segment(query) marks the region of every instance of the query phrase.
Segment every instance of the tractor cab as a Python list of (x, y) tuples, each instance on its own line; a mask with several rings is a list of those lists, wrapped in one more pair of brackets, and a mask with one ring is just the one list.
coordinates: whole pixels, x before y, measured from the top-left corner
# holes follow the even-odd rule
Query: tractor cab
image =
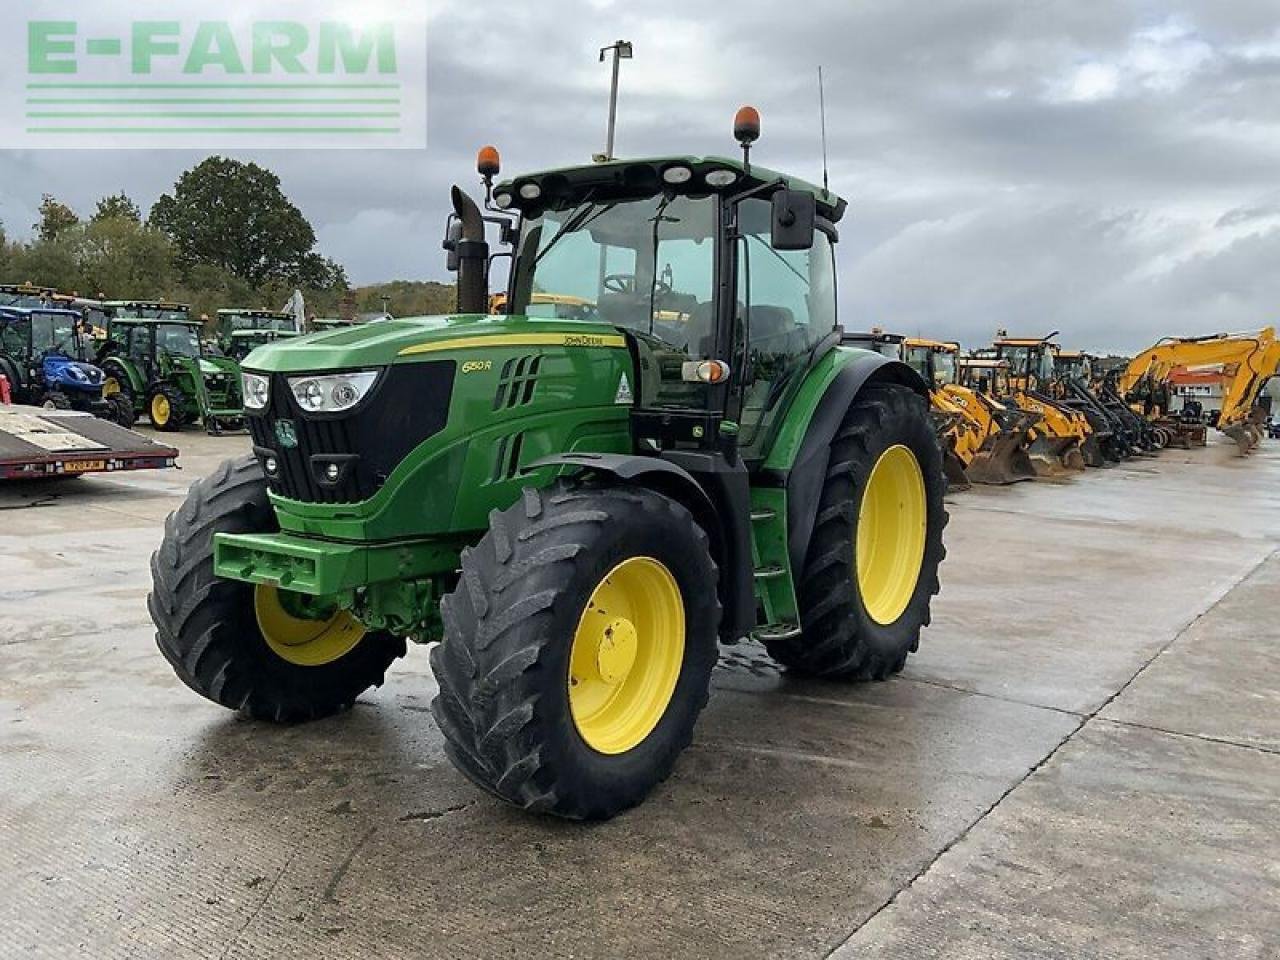
[(217, 312), (217, 343), (223, 354), (239, 362), (258, 346), (299, 335), (295, 318), (292, 314), (278, 311), (238, 309), (222, 309)]
[(1001, 399), (1009, 398), (1013, 391), (1012, 381), (1013, 377), (1010, 360), (992, 357), (973, 357), (958, 359), (959, 384), (986, 396)]
[(39, 286), (29, 283), (21, 284), (6, 284), (0, 285), (0, 306), (35, 309), (54, 305), (54, 301), (57, 292), (54, 288)]
[(1057, 375), (1055, 357), (1059, 348), (1052, 340), (1056, 332), (1042, 338), (1012, 338), (1002, 333), (993, 341), (992, 348), (994, 357), (1009, 361), (1013, 385), (1018, 389), (1033, 391), (1048, 391)]
[(877, 327), (873, 327), (869, 332), (843, 332), (841, 343), (846, 346), (869, 350), (895, 360), (902, 360), (904, 350), (903, 345), (906, 338), (902, 335), (898, 334), (887, 333)]
[[(507, 316), (530, 318), (552, 315), (621, 334), (637, 359), (636, 381), (619, 385), (619, 399), (635, 400), (633, 423), (645, 447), (740, 451), (748, 461), (759, 461), (768, 450), (779, 420), (812, 363), (839, 344), (833, 247), (846, 203), (826, 190), (747, 162), (719, 157), (669, 157), (601, 163), (536, 173), (491, 185), (497, 159), (485, 177), (491, 215), (513, 247), (507, 290), (497, 302)], [(448, 241), (452, 265), (470, 274), (458, 255), (467, 247), (459, 227), (480, 221), (480, 214), (461, 205)], [(487, 293), (459, 309), (484, 309)]]
[(947, 342), (916, 338), (907, 338), (904, 342), (904, 360), (935, 389), (958, 382), (959, 343)]

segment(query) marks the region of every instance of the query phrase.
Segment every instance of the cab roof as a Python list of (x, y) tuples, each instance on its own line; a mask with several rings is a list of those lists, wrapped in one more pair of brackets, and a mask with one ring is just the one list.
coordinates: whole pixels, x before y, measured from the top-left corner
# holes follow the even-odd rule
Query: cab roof
[[(780, 181), (788, 188), (813, 194), (817, 201), (819, 214), (830, 223), (838, 223), (845, 211), (847, 202), (835, 194), (798, 177), (793, 177), (754, 163), (748, 169), (742, 160), (717, 156), (700, 157), (675, 155), (606, 162), (538, 171), (504, 180), (494, 188), (495, 196), (505, 193), (512, 197), (511, 208), (525, 210), (544, 209), (558, 200), (571, 202), (589, 191), (596, 200), (620, 200), (655, 196), (668, 186), (683, 194), (739, 193), (744, 190)], [(668, 185), (662, 178), (667, 169), (681, 166), (689, 168), (693, 174), (687, 182)], [(706, 183), (705, 176), (714, 170), (729, 170), (736, 174), (735, 180), (725, 186), (715, 187)], [(540, 197), (530, 200), (520, 197), (520, 188), (535, 182), (542, 191)]]
[(199, 328), (203, 326), (202, 321), (196, 318), (179, 319), (175, 318), (146, 317), (142, 318), (132, 317), (116, 318), (111, 319), (112, 325), (179, 325)]
[(952, 341), (941, 341), (925, 338), (917, 338), (907, 337), (904, 343), (909, 347), (922, 347), (952, 353), (958, 353), (960, 348), (958, 342)]
[(77, 321), (81, 318), (79, 312), (60, 308), (48, 307), (40, 307), (32, 308), (9, 306), (0, 306), (0, 319), (11, 320), (24, 319), (33, 315), (56, 315), (70, 317)]
[(221, 316), (259, 317), (276, 319), (281, 318), (292, 319), (293, 315), (287, 312), (281, 311), (275, 311), (264, 309), (247, 309), (227, 308), (217, 310), (216, 315)]
[(121, 308), (158, 309), (173, 311), (190, 311), (189, 304), (164, 301), (124, 300), (114, 300), (103, 302), (105, 307)]
[(51, 297), (57, 293), (56, 288), (39, 286), (28, 283), (20, 284), (0, 284), (0, 292), (9, 293), (16, 293), (32, 295), (39, 295)]
[(1010, 365), (1008, 360), (1003, 358), (960, 358), (959, 363), (963, 366), (985, 369), (1008, 368)]
[(1056, 346), (1053, 341), (1042, 338), (1022, 338), (1002, 337), (994, 340), (993, 345), (998, 346), (1033, 347), (1044, 345)]

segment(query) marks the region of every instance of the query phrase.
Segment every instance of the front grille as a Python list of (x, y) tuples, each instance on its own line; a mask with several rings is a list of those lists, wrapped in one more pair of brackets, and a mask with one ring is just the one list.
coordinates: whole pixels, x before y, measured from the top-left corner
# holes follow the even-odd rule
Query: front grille
[[(370, 395), (353, 410), (340, 414), (318, 415), (301, 411), (283, 374), (272, 374), (268, 407), (259, 413), (249, 412), (247, 419), (256, 454), (264, 465), (268, 455), (277, 461), (276, 477), (267, 476), (272, 491), (291, 500), (320, 503), (351, 503), (369, 499), (383, 486), (392, 471), (413, 449), (443, 429), (447, 422), (456, 364), (451, 360), (395, 365), (385, 370)], [(292, 422), (297, 446), (282, 444), (277, 424), (284, 419)], [(324, 473), (332, 463), (339, 467), (339, 479), (332, 483)]]

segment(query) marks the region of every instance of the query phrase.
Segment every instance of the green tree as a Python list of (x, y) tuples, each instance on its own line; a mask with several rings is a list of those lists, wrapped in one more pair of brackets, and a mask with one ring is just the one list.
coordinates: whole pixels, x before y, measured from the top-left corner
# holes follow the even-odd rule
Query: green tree
[(77, 253), (79, 289), (83, 291), (109, 291), (113, 298), (146, 298), (164, 294), (175, 285), (177, 278), (173, 248), (168, 238), (157, 230), (126, 216), (114, 216), (101, 219), (96, 217), (83, 228)]
[(118, 194), (105, 197), (98, 201), (95, 212), (91, 219), (91, 223), (100, 223), (107, 220), (118, 219), (130, 220), (135, 223), (141, 223), (142, 218), (140, 209), (134, 201), (122, 191)]
[(55, 241), (66, 232), (79, 224), (79, 217), (69, 206), (55, 199), (52, 195), (43, 194), (40, 210), (41, 220), (32, 226), (41, 241)]
[(309, 222), (283, 192), (278, 175), (258, 165), (213, 156), (180, 176), (172, 193), (161, 196), (150, 212), (150, 222), (170, 237), (176, 248), (178, 264), (187, 276), (197, 264), (214, 265), (257, 286), (276, 279), (301, 282), (304, 269), (310, 269), (308, 258), (315, 244), (315, 233)]

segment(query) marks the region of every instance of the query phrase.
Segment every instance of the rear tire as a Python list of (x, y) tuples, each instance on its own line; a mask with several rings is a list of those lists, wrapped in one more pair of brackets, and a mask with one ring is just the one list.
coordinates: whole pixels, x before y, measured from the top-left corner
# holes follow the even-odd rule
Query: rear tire
[(137, 421), (132, 398), (121, 391), (113, 395), (108, 399), (111, 409), (110, 419), (115, 423), (127, 429), (131, 429)]
[(157, 646), (184, 683), (205, 698), (255, 719), (286, 723), (312, 720), (346, 709), (368, 688), (381, 685), (390, 663), (406, 653), (405, 641), (385, 633), (366, 633), (349, 651), (318, 666), (303, 666), (276, 653), (265, 639), (255, 608), (255, 588), (252, 584), (217, 578), (213, 571), (213, 538), (215, 533), (275, 532), (278, 528), (262, 470), (254, 456), (225, 461), (213, 475), (194, 483), (184, 504), (166, 519), (164, 540), (150, 561), (154, 585), (147, 604), (157, 630)]
[[(802, 632), (794, 638), (766, 642), (769, 655), (795, 672), (830, 678), (881, 680), (902, 669), (909, 654), (918, 648), (920, 628), (929, 624), (931, 598), (939, 591), (938, 568), (945, 554), (941, 536), (947, 520), (942, 457), (924, 399), (907, 387), (891, 384), (873, 384), (863, 389), (850, 408), (832, 445), (827, 475), (798, 593)], [(893, 578), (889, 578), (888, 599), (862, 597), (855, 549), (863, 501), (874, 471), (890, 451), (892, 461), (910, 471), (904, 448), (914, 458), (923, 492), (924, 533), (913, 590), (894, 596)], [(882, 608), (878, 620), (868, 606)]]
[[(717, 657), (720, 610), (716, 589), (717, 573), (705, 536), (688, 511), (671, 499), (640, 487), (584, 486), (525, 491), (519, 503), (490, 515), (491, 528), (475, 548), (463, 551), (460, 585), (441, 602), (445, 635), (430, 657), (440, 691), (431, 707), (446, 739), (446, 752), (460, 771), (489, 793), (525, 809), (576, 819), (606, 819), (638, 803), (669, 774), (679, 753), (689, 744), (697, 717), (707, 702), (710, 676)], [(611, 680), (605, 642), (612, 643), (614, 626), (593, 634), (594, 625), (623, 623), (630, 633), (631, 657)], [(663, 596), (669, 576), (682, 633), (678, 647), (669, 644), (671, 620), (646, 614), (649, 593)], [(601, 589), (618, 590), (624, 568), (644, 571), (636, 591), (605, 603)], [(587, 706), (583, 697), (600, 692), (605, 707)], [(663, 694), (655, 701), (648, 692), (656, 675)], [(584, 664), (599, 672), (588, 677)]]

